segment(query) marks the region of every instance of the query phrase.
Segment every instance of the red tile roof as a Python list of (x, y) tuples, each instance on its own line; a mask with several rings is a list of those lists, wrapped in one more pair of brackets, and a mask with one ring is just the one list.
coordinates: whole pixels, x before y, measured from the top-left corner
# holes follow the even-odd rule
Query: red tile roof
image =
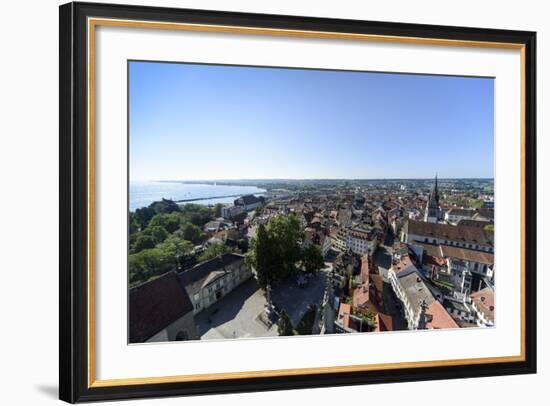
[(494, 264), (494, 256), (492, 253), (479, 251), (457, 247), (442, 245), (441, 250), (445, 257), (450, 257), (490, 265)]
[(343, 325), (345, 328), (349, 328), (349, 323), (350, 319), (349, 315), (351, 314), (351, 307), (350, 305), (345, 303), (341, 303), (339, 307), (338, 321), (339, 320), (341, 320)]
[(458, 328), (458, 325), (441, 304), (439, 301), (435, 300), (427, 307), (426, 311), (426, 315), (428, 319), (426, 326), (429, 329), (441, 329)]
[(376, 324), (375, 331), (392, 331), (393, 329), (393, 320), (391, 316), (383, 313), (377, 313), (376, 316)]
[(369, 270), (369, 266), (368, 255), (361, 256), (361, 269), (360, 274), (361, 278), (361, 282), (360, 286), (354, 289), (352, 298), (354, 307), (360, 307), (365, 305), (369, 302), (370, 296), (370, 285)]
[(475, 304), (478, 309), (484, 314), (486, 318), (492, 321), (494, 320), (494, 310), (495, 306), (494, 295), (494, 291), (489, 288), (485, 288), (477, 292), (471, 294), (470, 296), (472, 300)]
[(188, 295), (182, 285), (176, 273), (173, 271), (165, 274), (155, 279), (140, 285), (130, 290), (129, 299), (129, 341), (132, 343), (144, 342), (186, 314), (193, 311), (193, 306)]
[(407, 220), (404, 231), (409, 234), (425, 237), (430, 237), (455, 241), (462, 241), (485, 246), (494, 246), (494, 233), (478, 227), (458, 226), (449, 225), (445, 224), (431, 223), (413, 220)]

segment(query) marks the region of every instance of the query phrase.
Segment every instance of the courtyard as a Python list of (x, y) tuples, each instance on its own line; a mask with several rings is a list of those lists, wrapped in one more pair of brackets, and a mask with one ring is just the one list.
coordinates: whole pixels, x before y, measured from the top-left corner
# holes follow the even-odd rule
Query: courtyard
[(259, 287), (255, 279), (250, 278), (207, 309), (195, 316), (195, 321), (201, 340), (256, 337), (273, 336), (278, 336), (276, 324), (270, 327), (263, 323), (259, 318), (260, 314), (264, 311), (264, 307), (266, 300), (263, 292)]
[[(201, 340), (261, 337), (267, 337), (278, 336), (277, 325), (266, 325), (260, 317), (267, 302), (264, 293), (259, 287), (255, 279), (251, 278), (236, 288), (207, 309), (201, 312), (195, 316), (195, 321)], [(299, 287), (295, 278), (289, 278), (273, 287), (272, 292), (272, 301), (278, 309), (286, 311), (295, 327), (311, 304), (316, 304), (318, 312), (322, 303), (327, 280), (325, 269), (308, 277), (305, 285)]]

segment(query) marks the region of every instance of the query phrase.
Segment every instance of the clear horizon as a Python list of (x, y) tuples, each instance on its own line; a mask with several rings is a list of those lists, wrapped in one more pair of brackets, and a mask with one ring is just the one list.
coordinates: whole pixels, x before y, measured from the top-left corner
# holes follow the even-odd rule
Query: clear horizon
[(494, 175), (493, 105), (494, 79), (481, 78), (360, 72), (141, 62), (129, 62), (129, 127), (130, 181), (174, 181), (287, 180), (352, 180), (431, 179), (438, 173), (440, 179), (492, 179)]
[[(225, 181), (277, 181), (282, 180), (291, 181), (295, 181), (308, 180), (306, 181), (323, 180), (336, 181), (341, 180), (346, 181), (351, 180), (360, 181), (367, 180), (365, 181), (374, 180), (433, 180), (435, 176), (432, 177), (410, 178), (402, 178), (398, 177), (392, 178), (228, 178), (206, 179), (154, 179), (146, 180), (148, 179), (141, 180), (137, 179), (131, 181), (136, 182), (202, 182)], [(443, 178), (438, 176), (438, 180), (494, 180), (494, 177), (447, 177)]]

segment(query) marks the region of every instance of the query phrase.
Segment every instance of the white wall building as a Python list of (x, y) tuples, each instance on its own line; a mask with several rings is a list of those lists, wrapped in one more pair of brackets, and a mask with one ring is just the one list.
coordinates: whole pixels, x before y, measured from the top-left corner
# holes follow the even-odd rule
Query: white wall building
[(232, 206), (225, 206), (221, 208), (221, 216), (226, 219), (230, 219), (237, 215), (242, 213), (245, 212), (244, 207), (231, 205)]
[(245, 265), (244, 256), (233, 253), (227, 253), (205, 262), (201, 263), (190, 269), (179, 273), (180, 281), (185, 288), (192, 302), (195, 314), (211, 306), (239, 285), (252, 277), (252, 271)]
[(349, 230), (347, 234), (346, 241), (346, 248), (351, 250), (354, 254), (365, 255), (369, 254), (369, 251), (372, 251), (372, 246), (373, 242), (369, 238), (369, 234), (367, 231), (357, 230)]
[(459, 221), (468, 219), (472, 219), (475, 213), (476, 213), (474, 210), (453, 208), (446, 212), (444, 217), (445, 221), (456, 225)]

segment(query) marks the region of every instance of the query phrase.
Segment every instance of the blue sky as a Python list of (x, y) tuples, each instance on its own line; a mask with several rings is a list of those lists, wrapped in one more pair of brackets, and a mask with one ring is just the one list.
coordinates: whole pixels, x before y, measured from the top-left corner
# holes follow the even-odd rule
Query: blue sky
[(139, 62), (129, 62), (130, 180), (168, 180), (305, 178), (431, 178), (437, 172), (440, 177), (493, 177), (494, 119), (494, 79), (439, 76), (207, 65)]

